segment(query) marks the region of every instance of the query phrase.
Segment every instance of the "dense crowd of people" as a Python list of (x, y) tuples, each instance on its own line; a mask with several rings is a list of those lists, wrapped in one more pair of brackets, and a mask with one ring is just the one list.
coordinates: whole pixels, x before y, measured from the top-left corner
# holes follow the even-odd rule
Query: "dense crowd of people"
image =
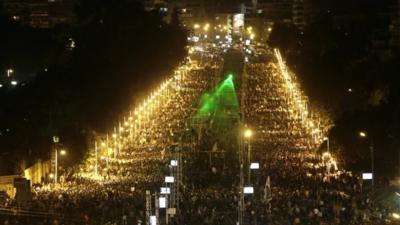
[[(294, 225), (298, 224), (317, 225), (345, 225), (384, 224), (391, 216), (392, 209), (385, 208), (373, 202), (362, 180), (356, 175), (338, 168), (333, 156), (329, 154), (317, 154), (311, 147), (316, 143), (309, 126), (305, 126), (299, 113), (293, 111), (293, 103), (283, 86), (285, 82), (277, 76), (277, 68), (272, 64), (259, 63), (246, 65), (244, 92), (244, 117), (246, 124), (256, 130), (254, 137), (242, 143), (241, 149), (245, 151), (252, 146), (251, 160), (244, 158), (243, 164), (245, 181), (244, 185), (254, 187), (254, 193), (244, 195), (242, 208), (240, 207), (241, 197), (239, 156), (229, 156), (238, 153), (236, 144), (219, 149), (218, 143), (208, 143), (198, 139), (210, 138), (206, 135), (199, 135), (192, 126), (191, 119), (196, 111), (201, 94), (210, 89), (216, 84), (215, 69), (208, 66), (203, 68), (193, 68), (171, 78), (159, 98), (128, 116), (114, 132), (114, 134), (99, 140), (98, 153), (84, 165), (79, 168), (79, 172), (66, 176), (65, 180), (57, 185), (49, 184), (33, 185), (32, 200), (22, 206), (9, 199), (0, 206), (0, 225), (28, 224), (33, 225), (137, 225), (146, 224), (146, 189), (157, 193), (164, 184), (164, 176), (170, 173), (169, 163), (172, 158), (173, 149), (178, 143), (184, 153), (179, 165), (183, 167), (183, 178), (177, 181), (182, 187), (177, 198), (179, 205), (178, 214), (171, 220), (171, 224), (194, 225), (236, 225), (240, 214), (245, 225)], [(250, 162), (259, 162), (260, 168), (247, 173)], [(182, 138), (192, 134), (198, 137)], [(237, 135), (231, 139), (237, 142)]]

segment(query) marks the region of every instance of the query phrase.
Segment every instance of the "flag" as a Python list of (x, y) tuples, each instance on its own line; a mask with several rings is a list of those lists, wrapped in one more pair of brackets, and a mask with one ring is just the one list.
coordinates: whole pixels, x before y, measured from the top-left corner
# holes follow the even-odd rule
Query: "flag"
[(264, 188), (264, 202), (267, 203), (272, 200), (272, 196), (270, 182), (270, 178), (268, 175)]

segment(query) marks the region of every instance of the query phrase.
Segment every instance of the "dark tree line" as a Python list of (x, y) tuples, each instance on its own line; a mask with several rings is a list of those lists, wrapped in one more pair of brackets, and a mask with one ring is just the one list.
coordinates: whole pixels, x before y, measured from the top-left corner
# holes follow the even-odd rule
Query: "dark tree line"
[[(175, 23), (166, 24), (158, 12), (146, 12), (141, 4), (128, 0), (114, 1), (82, 0), (77, 3), (76, 11), (79, 18), (79, 23), (71, 27), (64, 26), (43, 32), (44, 38), (39, 49), (49, 49), (49, 52), (42, 52), (44, 56), (35, 54), (27, 58), (28, 63), (35, 60), (46, 62), (46, 71), (38, 65), (35, 79), (23, 86), (1, 93), (0, 121), (0, 153), (9, 161), (28, 157), (33, 158), (48, 156), (52, 148), (52, 136), (56, 135), (60, 137), (60, 141), (71, 153), (69, 158), (71, 162), (81, 159), (87, 149), (87, 138), (112, 129), (118, 119), (152, 87), (169, 74), (185, 55), (186, 33)], [(18, 54), (14, 51), (22, 50), (20, 55), (26, 55), (27, 51), (21, 49), (21, 44), (28, 40), (32, 42), (28, 46), (40, 44), (30, 39), (34, 33), (40, 32), (2, 19), (2, 23), (15, 27), (16, 31), (9, 32), (17, 38), (12, 45), (5, 46), (0, 43), (0, 48), (8, 48), (9, 52)], [(67, 48), (74, 41), (76, 46), (72, 51)], [(7, 61), (7, 56), (1, 59)], [(28, 32), (22, 37), (23, 32)]]
[[(400, 67), (398, 63), (400, 59), (399, 51), (388, 47), (383, 49), (392, 54), (387, 57), (381, 57), (372, 40), (382, 39), (388, 43), (391, 35), (388, 29), (392, 18), (383, 17), (381, 12), (390, 12), (396, 2), (392, 1), (356, 1), (352, 4), (348, 1), (324, 1), (324, 11), (318, 14), (316, 19), (301, 31), (292, 26), (280, 24), (276, 24), (269, 40), (271, 45), (283, 49), (290, 65), (297, 73), (308, 95), (330, 111), (334, 120), (335, 125), (330, 132), (331, 144), (340, 151), (339, 156), (343, 158), (348, 166), (361, 171), (369, 171), (370, 160), (369, 147), (373, 142), (374, 147), (378, 174), (393, 175), (400, 172), (400, 145), (399, 141), (400, 135), (400, 85), (397, 78)], [(368, 139), (359, 139), (358, 134), (362, 129), (368, 133)]]

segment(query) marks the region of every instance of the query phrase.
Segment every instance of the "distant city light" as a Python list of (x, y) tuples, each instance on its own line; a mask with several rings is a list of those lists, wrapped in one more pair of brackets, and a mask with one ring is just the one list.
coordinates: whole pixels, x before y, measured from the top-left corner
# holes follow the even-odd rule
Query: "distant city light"
[(11, 85), (15, 86), (19, 83), (17, 81), (13, 80), (12, 82), (11, 80)]
[(363, 131), (361, 131), (360, 133), (359, 131), (359, 136), (363, 138), (367, 136), (367, 133)]
[(4, 85), (0, 84), (0, 88), (4, 87), (2, 86)]

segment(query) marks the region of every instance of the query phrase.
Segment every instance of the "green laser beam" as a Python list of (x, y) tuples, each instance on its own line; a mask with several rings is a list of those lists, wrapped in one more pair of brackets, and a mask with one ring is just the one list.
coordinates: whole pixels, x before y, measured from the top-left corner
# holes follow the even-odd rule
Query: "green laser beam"
[(232, 118), (239, 118), (239, 106), (237, 96), (233, 79), (234, 78), (233, 74), (229, 74), (226, 79), (219, 84), (211, 93), (205, 93), (200, 99), (200, 106), (194, 118), (199, 122), (213, 121), (218, 127), (226, 127), (229, 122), (228, 120)]

